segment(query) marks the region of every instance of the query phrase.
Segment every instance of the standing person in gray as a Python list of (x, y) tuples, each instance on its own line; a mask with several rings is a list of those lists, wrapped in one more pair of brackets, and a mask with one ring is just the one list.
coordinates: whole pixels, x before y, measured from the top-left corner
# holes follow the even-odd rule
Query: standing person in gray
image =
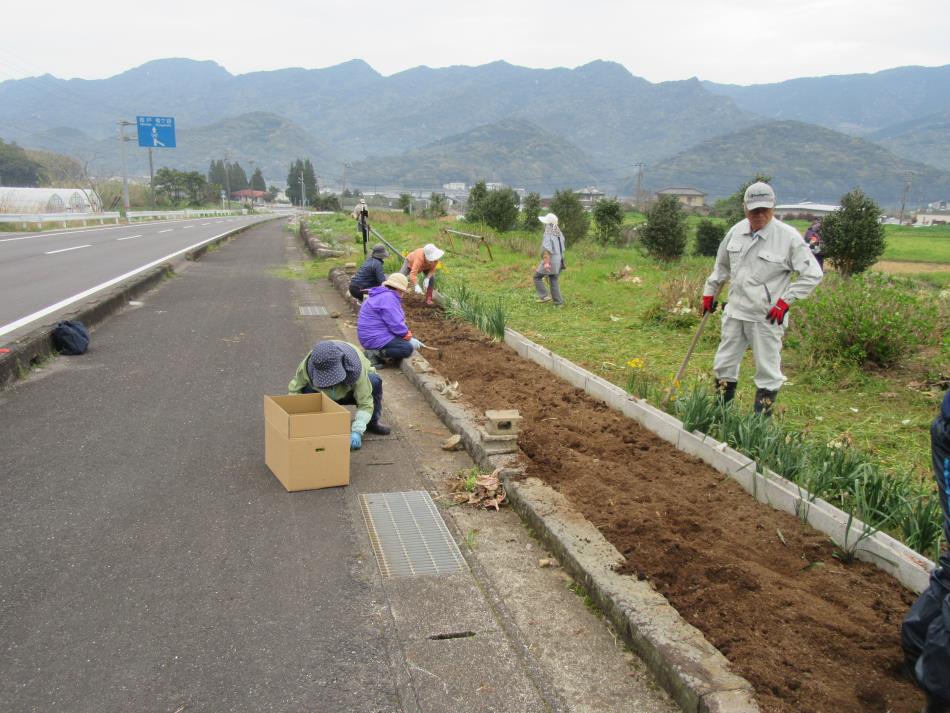
[[(774, 218), (775, 195), (772, 187), (761, 181), (749, 186), (744, 195), (745, 218), (730, 229), (719, 247), (713, 271), (705, 283), (702, 300), (704, 314), (716, 310), (715, 296), (726, 281), (730, 281), (729, 296), (722, 321), (721, 339), (714, 361), (713, 368), (722, 402), (728, 402), (735, 396), (740, 363), (747, 348), (751, 345), (755, 364), (755, 412), (768, 416), (786, 377), (782, 374), (780, 354), (787, 325), (785, 318), (790, 305), (812, 293), (823, 277), (823, 273), (798, 231)], [(792, 283), (792, 274), (798, 272), (798, 278)]]
[[(562, 306), (563, 302), (559, 287), (559, 273), (566, 268), (564, 261), (564, 237), (558, 226), (558, 218), (552, 212), (538, 218), (545, 226), (541, 249), (541, 261), (536, 270), (533, 278), (539, 302), (544, 303), (553, 300), (553, 305)], [(550, 287), (549, 295), (543, 280), (547, 276)]]

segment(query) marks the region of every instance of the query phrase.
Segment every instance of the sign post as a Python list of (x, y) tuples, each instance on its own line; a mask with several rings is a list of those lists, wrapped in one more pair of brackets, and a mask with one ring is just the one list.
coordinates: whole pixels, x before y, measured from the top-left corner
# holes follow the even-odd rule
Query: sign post
[(153, 210), (155, 206), (154, 173), (152, 155), (152, 148), (176, 148), (175, 121), (173, 117), (144, 116), (136, 116), (136, 122), (138, 137), (138, 146), (148, 148), (150, 176), (150, 187)]

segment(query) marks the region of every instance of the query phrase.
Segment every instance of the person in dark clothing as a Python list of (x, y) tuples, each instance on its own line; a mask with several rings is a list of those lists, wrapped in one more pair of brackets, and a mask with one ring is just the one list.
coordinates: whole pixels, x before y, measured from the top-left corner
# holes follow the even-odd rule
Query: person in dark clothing
[(357, 229), (362, 237), (364, 256), (366, 255), (368, 235), (369, 235), (368, 212), (368, 206), (362, 197), (351, 215), (357, 220)]
[(349, 292), (353, 297), (362, 302), (369, 290), (382, 285), (386, 278), (382, 263), (390, 256), (384, 245), (378, 244), (373, 247), (372, 252), (350, 281)]
[(821, 220), (814, 220), (806, 231), (804, 239), (820, 268), (823, 268), (824, 255), (823, 254), (823, 242), (821, 236)]
[[(928, 588), (917, 599), (904, 619), (901, 630), (901, 643), (908, 668), (912, 671), (917, 682), (927, 695), (927, 705), (923, 713), (950, 713), (950, 551), (944, 549), (931, 575)], [(943, 534), (945, 543), (950, 541), (950, 510), (947, 503), (950, 498), (950, 390), (944, 398), (940, 413), (931, 425), (931, 450), (933, 466), (943, 514)]]

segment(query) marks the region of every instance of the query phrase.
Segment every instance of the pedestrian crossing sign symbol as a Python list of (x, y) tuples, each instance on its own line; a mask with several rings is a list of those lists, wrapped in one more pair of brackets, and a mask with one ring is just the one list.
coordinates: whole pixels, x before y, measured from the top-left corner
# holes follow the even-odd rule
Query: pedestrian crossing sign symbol
[(137, 116), (136, 121), (138, 136), (138, 146), (148, 148), (176, 148), (175, 121), (173, 117), (143, 116)]

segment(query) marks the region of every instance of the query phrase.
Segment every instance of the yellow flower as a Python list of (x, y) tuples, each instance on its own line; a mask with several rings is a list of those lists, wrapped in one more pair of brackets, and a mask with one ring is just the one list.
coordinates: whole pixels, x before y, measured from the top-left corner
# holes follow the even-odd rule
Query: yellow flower
[(643, 369), (645, 366), (645, 361), (641, 358), (633, 358), (627, 362), (627, 366), (633, 369)]

